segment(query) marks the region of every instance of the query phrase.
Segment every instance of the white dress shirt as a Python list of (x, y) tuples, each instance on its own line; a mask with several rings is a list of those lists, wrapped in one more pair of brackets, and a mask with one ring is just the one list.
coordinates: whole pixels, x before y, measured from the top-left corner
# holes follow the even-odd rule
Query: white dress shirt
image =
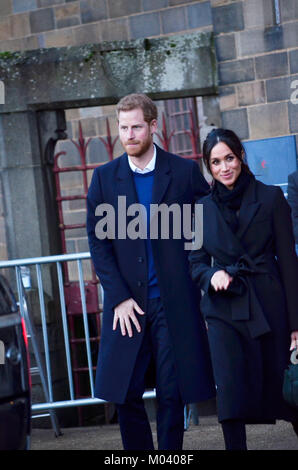
[(152, 158), (148, 163), (144, 169), (141, 169), (136, 166), (131, 160), (131, 157), (128, 156), (128, 162), (130, 167), (133, 172), (142, 173), (147, 173), (152, 171), (155, 169), (156, 157), (156, 148), (154, 144), (154, 153)]

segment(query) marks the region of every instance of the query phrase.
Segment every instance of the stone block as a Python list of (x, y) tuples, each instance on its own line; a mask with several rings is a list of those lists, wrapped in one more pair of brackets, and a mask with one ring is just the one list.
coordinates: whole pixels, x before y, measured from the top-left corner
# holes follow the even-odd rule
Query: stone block
[(234, 110), (222, 112), (222, 124), (223, 128), (231, 129), (237, 134), (240, 139), (245, 139), (249, 138), (248, 122), (247, 117), (247, 112), (246, 107), (242, 109)]
[(11, 31), (12, 37), (17, 38), (18, 38), (30, 35), (30, 27), (29, 14), (27, 13), (22, 13), (20, 14), (12, 15), (11, 18)]
[[(40, 8), (49, 7), (60, 4), (63, 4), (65, 0), (37, 0), (37, 6)], [(74, 0), (69, 0), (72, 1)]]
[(239, 106), (245, 106), (264, 103), (266, 101), (265, 92), (265, 87), (263, 81), (259, 81), (255, 82), (242, 84), (237, 86), (238, 102)]
[(281, 136), (289, 134), (288, 118), (287, 103), (283, 102), (279, 103), (273, 103), (254, 106), (248, 108), (248, 116), (250, 132), (250, 139), (260, 139), (278, 136)]
[(283, 26), (284, 44), (284, 48), (288, 48), (297, 47), (298, 43), (298, 21), (292, 21), (294, 22), (285, 23)]
[(147, 37), (160, 35), (160, 20), (159, 13), (150, 13), (130, 16), (129, 20), (130, 34), (131, 39), (145, 38)]
[(71, 28), (67, 28), (65, 29), (57, 30), (44, 33), (44, 38), (45, 46), (46, 48), (57, 47), (70, 46), (75, 44), (74, 40), (73, 29)]
[(288, 106), (289, 119), (290, 131), (292, 133), (298, 133), (298, 104), (294, 104), (290, 102), (289, 101)]
[(267, 52), (278, 50), (284, 48), (283, 31), (282, 26), (275, 26), (264, 29), (260, 29), (250, 30), (244, 31), (239, 34), (239, 48), (240, 56), (254, 55), (258, 53)]
[(0, 41), (5, 41), (11, 38), (11, 17), (0, 17)]
[(12, 0), (13, 12), (14, 13), (19, 13), (29, 11), (36, 10), (38, 6), (37, 5), (37, 0)]
[(12, 0), (1, 0), (0, 5), (0, 17), (7, 16), (5, 15), (10, 15), (12, 12)]
[(182, 31), (187, 29), (185, 10), (183, 7), (176, 7), (178, 8), (173, 8), (161, 11), (160, 14), (161, 15), (162, 29), (165, 34), (169, 33), (174, 32)]
[(235, 87), (223, 86), (225, 87), (220, 87), (219, 91), (220, 97), (220, 112), (224, 111), (237, 108), (238, 107), (237, 98)]
[(54, 13), (52, 8), (46, 8), (30, 12), (30, 19), (31, 33), (35, 33), (53, 30), (55, 29), (54, 17)]
[(66, 5), (60, 6), (59, 6), (54, 9), (57, 28), (62, 28), (76, 25), (80, 24), (80, 11), (79, 4), (75, 3), (74, 3)]
[(240, 82), (250, 81), (255, 79), (255, 76), (253, 59), (242, 59), (244, 60), (239, 60), (228, 62), (224, 62), (219, 65), (219, 73), (220, 85), (230, 84)]
[(268, 78), (288, 74), (288, 58), (286, 52), (281, 52), (283, 53), (278, 53), (261, 56), (255, 58), (256, 72), (256, 78)]
[(235, 38), (234, 34), (224, 34), (226, 35), (216, 36), (215, 39), (215, 43), (217, 59), (220, 61), (231, 60), (236, 58), (236, 51)]
[(298, 74), (290, 76), (268, 80), (266, 82), (266, 89), (267, 101), (270, 102), (278, 101), (289, 100), (293, 89), (291, 89), (291, 82), (298, 79)]
[(168, 7), (168, 0), (143, 0), (143, 9), (144, 11), (155, 10), (160, 10), (160, 9)]
[(239, 31), (244, 29), (244, 22), (243, 17), (242, 2), (233, 3), (213, 8), (212, 11), (214, 30), (215, 34), (227, 32)]
[(169, 0), (169, 6), (179, 5), (189, 3), (198, 2), (198, 0)]
[(81, 14), (82, 23), (89, 23), (99, 21), (108, 18), (106, 4), (107, 3), (103, 0), (81, 0), (80, 4)]
[(212, 25), (212, 16), (210, 2), (208, 1), (206, 2), (198, 3), (187, 6), (187, 12), (189, 28), (198, 28), (203, 27), (208, 25)]
[(298, 19), (298, 5), (297, 0), (280, 0), (280, 4), (281, 18), (282, 22), (290, 21), (296, 18)]
[(126, 40), (129, 38), (128, 31), (128, 18), (119, 19), (104, 21), (100, 22), (99, 28), (101, 35), (103, 41)]
[(274, 25), (274, 11), (272, 3), (272, 0), (246, 0), (243, 4), (243, 13), (244, 19), (245, 29), (270, 26)]
[(77, 45), (82, 45), (87, 44), (98, 43), (99, 42), (101, 38), (100, 25), (99, 23), (96, 23), (92, 24), (88, 24), (80, 26), (73, 28), (73, 32), (74, 44)]
[(290, 73), (298, 73), (298, 49), (297, 49), (289, 52), (290, 68)]
[(128, 16), (135, 13), (138, 13), (142, 11), (141, 4), (141, 0), (109, 0), (108, 5), (108, 14), (109, 18)]

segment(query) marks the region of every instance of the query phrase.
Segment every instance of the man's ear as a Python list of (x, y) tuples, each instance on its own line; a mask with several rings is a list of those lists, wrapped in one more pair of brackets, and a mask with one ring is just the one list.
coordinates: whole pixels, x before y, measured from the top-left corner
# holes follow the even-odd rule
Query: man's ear
[(152, 136), (157, 130), (157, 121), (158, 120), (154, 119), (150, 122), (150, 132)]

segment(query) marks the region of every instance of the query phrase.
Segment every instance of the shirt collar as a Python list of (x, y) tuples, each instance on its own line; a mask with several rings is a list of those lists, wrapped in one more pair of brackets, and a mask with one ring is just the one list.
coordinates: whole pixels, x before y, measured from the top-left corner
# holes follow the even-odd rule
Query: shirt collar
[(152, 159), (151, 159), (143, 170), (139, 168), (132, 162), (130, 157), (128, 155), (128, 162), (130, 167), (133, 172), (140, 173), (147, 173), (152, 171), (155, 169), (156, 157), (156, 148), (154, 144), (154, 153)]

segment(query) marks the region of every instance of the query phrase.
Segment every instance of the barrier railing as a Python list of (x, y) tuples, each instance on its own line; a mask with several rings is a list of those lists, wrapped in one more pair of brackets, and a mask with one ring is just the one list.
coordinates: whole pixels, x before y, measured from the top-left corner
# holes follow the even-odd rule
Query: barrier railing
[[(20, 259), (0, 262), (0, 269), (9, 268), (14, 268), (15, 272), (18, 298), (19, 300), (20, 312), (24, 319), (27, 327), (29, 326), (28, 331), (33, 331), (31, 321), (28, 315), (22, 279), (21, 267), (31, 266), (35, 266), (39, 298), (40, 316), (45, 357), (45, 375), (47, 392), (45, 403), (32, 403), (32, 412), (68, 407), (72, 407), (105, 403), (106, 401), (94, 397), (94, 382), (92, 366), (90, 340), (84, 283), (82, 261), (90, 258), (90, 252), (80, 253), (32, 258)], [(76, 398), (74, 392), (70, 344), (67, 317), (67, 312), (64, 294), (62, 262), (76, 261), (78, 270), (79, 280), (79, 285), (82, 307), (84, 331), (89, 375), (90, 397), (84, 398)], [(57, 277), (58, 283), (64, 342), (69, 392), (69, 399), (56, 401), (55, 402), (53, 394), (52, 373), (50, 351), (46, 317), (46, 311), (44, 295), (44, 287), (41, 266), (45, 264), (56, 264)], [(155, 391), (147, 391), (142, 398), (146, 399), (155, 397)], [(33, 334), (32, 340), (36, 349), (37, 345), (36, 339)], [(39, 369), (41, 377), (44, 373)], [(41, 365), (37, 367), (41, 369)]]

